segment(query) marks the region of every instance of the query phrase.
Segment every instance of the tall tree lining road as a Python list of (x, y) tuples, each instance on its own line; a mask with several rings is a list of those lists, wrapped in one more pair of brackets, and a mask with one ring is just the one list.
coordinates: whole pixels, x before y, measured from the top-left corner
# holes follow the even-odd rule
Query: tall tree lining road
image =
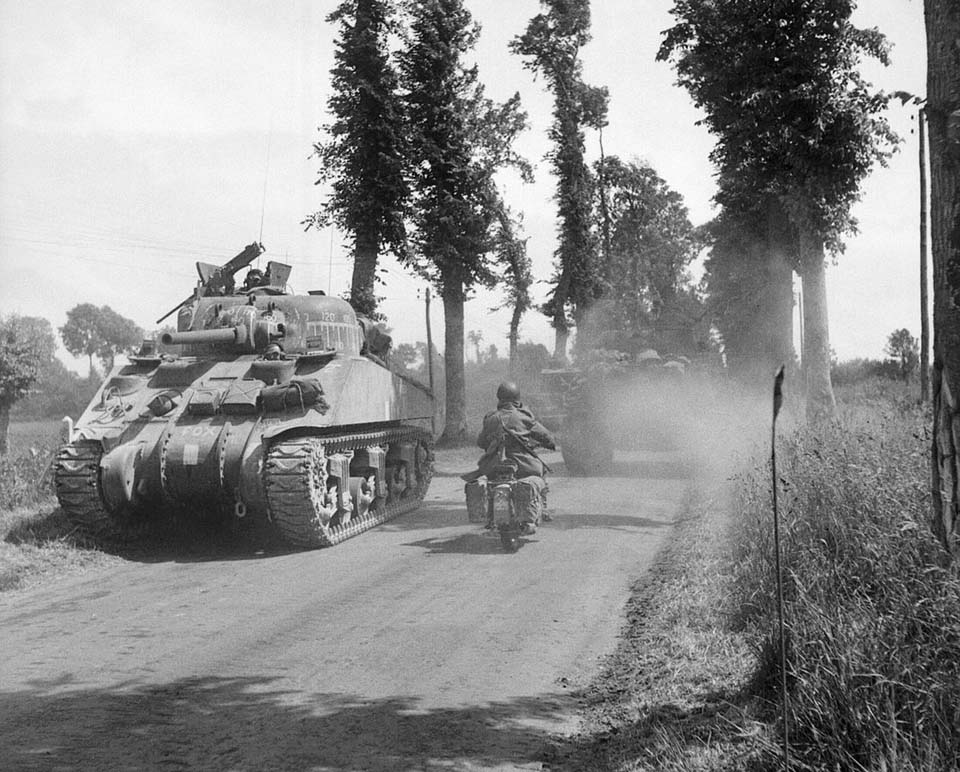
[(422, 509), (327, 551), (273, 555), (221, 554), (134, 564), (12, 595), (0, 602), (4, 655), (0, 664), (0, 757), (12, 768), (392, 769), (533, 767), (553, 735), (576, 729), (576, 704), (570, 688), (587, 680), (614, 646), (630, 584), (647, 569), (676, 517), (687, 486), (678, 458), (670, 454), (638, 454), (619, 464), (620, 477), (598, 479), (551, 478), (551, 504), (556, 516), (514, 554), (503, 553), (496, 537), (467, 522), (458, 472), (469, 465), (470, 452), (458, 451), (456, 470), (441, 467)]

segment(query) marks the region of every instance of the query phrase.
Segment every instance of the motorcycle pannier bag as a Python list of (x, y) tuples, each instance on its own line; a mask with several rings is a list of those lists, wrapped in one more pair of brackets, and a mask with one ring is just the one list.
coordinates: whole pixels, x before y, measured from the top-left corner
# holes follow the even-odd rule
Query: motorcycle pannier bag
[(542, 478), (536, 477), (525, 477), (517, 482), (514, 489), (514, 501), (517, 511), (519, 522), (540, 524), (544, 510), (546, 485)]
[(469, 523), (484, 523), (487, 519), (487, 482), (485, 477), (480, 479), (468, 482), (465, 486), (465, 493), (468, 517)]

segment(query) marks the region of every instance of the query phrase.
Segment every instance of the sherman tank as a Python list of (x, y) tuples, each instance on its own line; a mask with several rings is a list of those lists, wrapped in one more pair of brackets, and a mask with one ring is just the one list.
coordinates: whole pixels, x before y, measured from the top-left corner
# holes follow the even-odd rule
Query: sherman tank
[[(434, 395), (426, 385), (389, 369), (385, 361), (387, 337), (343, 300), (314, 291), (302, 296), (286, 291), (291, 267), (271, 260), (264, 273), (252, 268), (240, 287), (233, 276), (263, 253), (262, 245), (252, 243), (224, 266), (196, 263), (200, 278), (194, 292), (168, 314), (177, 313), (177, 331), (164, 333), (159, 341), (145, 341), (138, 354), (113, 369), (76, 423), (64, 418), (63, 443), (55, 460), (54, 479), (60, 506), (84, 529), (102, 537), (134, 532), (171, 510), (189, 517), (212, 511), (269, 521), (288, 544), (301, 548), (330, 546), (419, 506), (430, 483), (433, 461)], [(179, 347), (179, 355), (164, 353), (167, 347)]]

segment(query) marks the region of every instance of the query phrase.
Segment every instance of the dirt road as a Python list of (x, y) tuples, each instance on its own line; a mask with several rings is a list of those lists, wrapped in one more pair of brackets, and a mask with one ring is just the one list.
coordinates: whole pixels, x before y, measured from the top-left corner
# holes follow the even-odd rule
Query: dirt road
[(467, 522), (458, 472), (469, 467), (473, 452), (441, 453), (425, 507), (329, 550), (295, 553), (214, 550), (150, 558), (0, 599), (0, 768), (14, 770), (110, 769), (333, 770), (538, 769), (551, 737), (575, 730), (577, 705), (570, 693), (594, 673), (602, 656), (613, 649), (630, 582), (644, 572), (677, 516), (686, 485), (678, 460), (668, 454), (640, 454), (620, 462), (617, 477), (583, 480), (552, 476), (550, 502), (555, 517), (514, 554), (502, 553), (498, 539)]

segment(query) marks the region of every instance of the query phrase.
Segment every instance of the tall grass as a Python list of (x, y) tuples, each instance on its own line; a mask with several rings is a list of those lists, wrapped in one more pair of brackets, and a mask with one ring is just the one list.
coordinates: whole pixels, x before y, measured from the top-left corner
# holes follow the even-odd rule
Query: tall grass
[(36, 504), (53, 495), (50, 467), (59, 443), (59, 422), (47, 421), (29, 421), (10, 423), (8, 440), (10, 449), (7, 454), (0, 455), (0, 509), (9, 509)]
[[(960, 753), (960, 581), (955, 570), (945, 570), (943, 554), (930, 529), (929, 419), (896, 387), (874, 383), (839, 392), (840, 420), (815, 430), (801, 429), (780, 439), (778, 460), (789, 653), (788, 661), (791, 737), (799, 768), (815, 770), (956, 770)], [(736, 602), (744, 623), (754, 631), (759, 657), (756, 685), (775, 705), (779, 674), (773, 566), (769, 467), (761, 464), (738, 480), (739, 507)]]

